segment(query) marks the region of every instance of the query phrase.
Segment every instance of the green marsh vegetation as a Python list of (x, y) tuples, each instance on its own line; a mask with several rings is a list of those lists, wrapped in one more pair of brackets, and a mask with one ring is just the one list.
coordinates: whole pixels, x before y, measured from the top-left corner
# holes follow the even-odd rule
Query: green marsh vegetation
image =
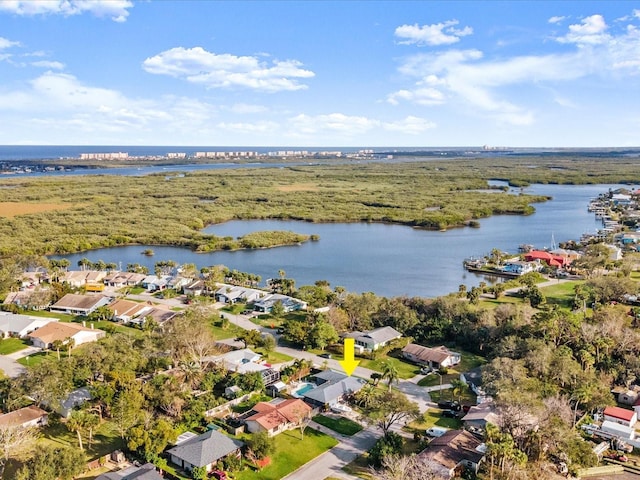
[(69, 205), (68, 208), (11, 216), (0, 216), (0, 255), (15, 253), (61, 254), (111, 246), (131, 244), (184, 246), (202, 252), (225, 249), (260, 248), (305, 242), (310, 237), (292, 232), (258, 232), (239, 239), (205, 234), (200, 231), (209, 225), (234, 219), (279, 219), (315, 222), (387, 222), (432, 229), (443, 229), (470, 224), (476, 219), (498, 214), (531, 214), (534, 202), (546, 201), (544, 197), (485, 192), (487, 179), (503, 179), (516, 186), (537, 183), (562, 183), (571, 184), (594, 183), (640, 182), (636, 163), (632, 159), (624, 160), (565, 158), (494, 158), (486, 159), (345, 165), (296, 166), (274, 169), (234, 169), (187, 173), (183, 176), (84, 176), (17, 178), (3, 180), (0, 185), (12, 185), (17, 188), (0, 188), (0, 203), (25, 204)]

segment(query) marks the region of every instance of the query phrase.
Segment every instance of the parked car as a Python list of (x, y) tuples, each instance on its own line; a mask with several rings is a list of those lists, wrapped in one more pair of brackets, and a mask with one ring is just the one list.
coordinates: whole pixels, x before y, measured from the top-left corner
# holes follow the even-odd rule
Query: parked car
[(249, 315), (253, 313), (253, 310), (245, 310), (240, 313), (243, 315)]
[(430, 428), (425, 431), (425, 434), (432, 437), (440, 437), (446, 433), (449, 429), (442, 427), (435, 427), (435, 426)]
[(437, 406), (441, 409), (446, 410), (452, 410), (457, 412), (461, 410), (461, 405), (456, 401), (439, 401)]
[(458, 414), (458, 412), (451, 410), (443, 410), (442, 415), (443, 417), (452, 418), (457, 418)]
[(332, 357), (333, 356), (329, 353), (323, 353), (318, 356), (322, 358), (331, 359)]
[(420, 374), (427, 375), (431, 373), (432, 373), (432, 369), (429, 367), (422, 367), (420, 370)]

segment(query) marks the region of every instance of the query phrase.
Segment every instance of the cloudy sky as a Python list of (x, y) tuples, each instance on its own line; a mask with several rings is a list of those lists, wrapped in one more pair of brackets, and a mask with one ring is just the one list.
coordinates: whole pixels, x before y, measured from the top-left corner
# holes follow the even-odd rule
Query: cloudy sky
[(0, 0), (0, 144), (299, 146), (465, 146), (564, 147), (640, 146), (640, 1), (503, 1), (262, 1)]

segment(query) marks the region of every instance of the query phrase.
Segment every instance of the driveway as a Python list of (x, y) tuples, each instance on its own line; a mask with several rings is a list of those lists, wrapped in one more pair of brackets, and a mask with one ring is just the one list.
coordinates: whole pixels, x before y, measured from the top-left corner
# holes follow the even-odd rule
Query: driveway
[(0, 355), (0, 369), (9, 377), (14, 378), (18, 376), (22, 373), (26, 371), (26, 367), (22, 366), (13, 359), (8, 357), (9, 356)]
[[(369, 427), (350, 437), (344, 437), (342, 441), (330, 450), (312, 460), (284, 478), (287, 480), (303, 480), (316, 479), (321, 480), (330, 477), (350, 480), (359, 478), (343, 472), (342, 468), (366, 451), (370, 449), (381, 435), (380, 431), (373, 427)], [(329, 430), (325, 427), (321, 427), (321, 432), (329, 434)], [(335, 437), (335, 432), (331, 435)]]

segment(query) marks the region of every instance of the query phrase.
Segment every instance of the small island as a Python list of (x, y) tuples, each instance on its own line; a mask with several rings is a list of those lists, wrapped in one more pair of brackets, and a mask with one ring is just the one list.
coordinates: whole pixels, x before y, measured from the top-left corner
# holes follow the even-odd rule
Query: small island
[(150, 249), (146, 249), (141, 252), (141, 253), (146, 256), (153, 256), (155, 254), (154, 250)]

